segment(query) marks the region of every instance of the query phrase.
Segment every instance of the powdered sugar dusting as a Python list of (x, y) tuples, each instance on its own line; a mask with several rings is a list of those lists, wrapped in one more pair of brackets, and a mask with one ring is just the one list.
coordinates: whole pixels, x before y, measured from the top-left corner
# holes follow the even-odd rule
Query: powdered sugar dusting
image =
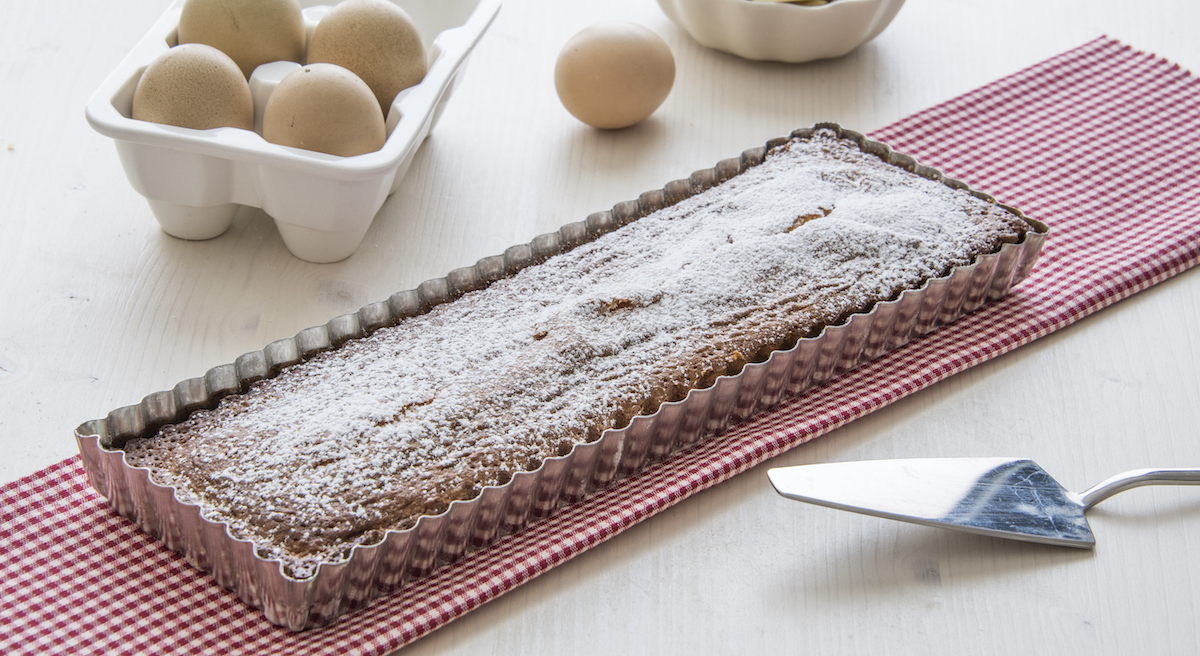
[(385, 529), (407, 527), (417, 516), (442, 511), (451, 500), (473, 497), (482, 486), (493, 485), (630, 419), (771, 351), (947, 271), (1018, 237), (1024, 226), (1015, 216), (995, 206), (891, 166), (824, 131), (807, 140), (796, 140), (775, 151), (761, 164), (716, 187), (488, 287), (301, 364), (148, 439), (132, 440), (126, 447), (130, 463), (152, 468), (155, 479), (176, 487), (182, 499), (203, 505), (207, 517), (227, 523), (235, 536), (251, 539), (298, 577)]

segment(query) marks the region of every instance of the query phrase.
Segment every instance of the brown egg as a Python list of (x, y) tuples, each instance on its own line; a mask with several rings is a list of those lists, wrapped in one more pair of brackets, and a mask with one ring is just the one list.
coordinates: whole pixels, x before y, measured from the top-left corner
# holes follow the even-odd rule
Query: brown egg
[(276, 61), (304, 62), (306, 34), (301, 7), (298, 0), (186, 0), (183, 5), (178, 27), (178, 43), (203, 43), (217, 48), (231, 57), (248, 80), (256, 66)]
[(327, 13), (314, 29), (307, 56), (308, 63), (333, 63), (351, 70), (366, 82), (376, 96), (385, 118), (396, 95), (402, 90), (421, 82), (428, 69), (427, 55), (419, 33), (411, 18), (401, 8), (386, 0), (343, 0)]
[(558, 57), (555, 69), (555, 87), (564, 107), (578, 119), (591, 126), (604, 129), (616, 129), (631, 126), (650, 116), (664, 101), (672, 88), (675, 75), (674, 58), (667, 44), (655, 33), (637, 24), (617, 21), (597, 24), (583, 30), (569, 40)]
[(144, 71), (135, 89), (131, 113), (134, 119), (203, 130), (219, 127), (233, 127), (251, 130), (254, 125), (254, 110), (249, 85), (232, 59), (215, 48), (200, 44), (183, 44), (170, 49), (156, 58)]
[(374, 95), (366, 84), (349, 70), (333, 64), (318, 63), (304, 66), (285, 76), (271, 94), (263, 112), (263, 136), (268, 142), (341, 156), (352, 156), (380, 150), (386, 139), (384, 118)]

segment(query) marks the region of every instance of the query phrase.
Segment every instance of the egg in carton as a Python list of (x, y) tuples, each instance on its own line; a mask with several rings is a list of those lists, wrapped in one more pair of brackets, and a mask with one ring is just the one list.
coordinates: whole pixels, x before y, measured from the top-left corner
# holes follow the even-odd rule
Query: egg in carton
[[(313, 262), (335, 262), (355, 252), (381, 205), (399, 186), (419, 146), (436, 123), (456, 85), (468, 57), (497, 14), (501, 0), (392, 0), (412, 18), (428, 55), (428, 70), (421, 82), (397, 93), (385, 112), (385, 141), (379, 150), (351, 156), (339, 156), (269, 142), (263, 138), (263, 113), (273, 92), (286, 75), (301, 66), (298, 62), (280, 61), (258, 65), (248, 79), (254, 106), (254, 130), (230, 127), (199, 130), (133, 119), (134, 92), (148, 65), (178, 43), (178, 27), (184, 0), (176, 0), (94, 93), (85, 107), (87, 119), (96, 131), (114, 139), (120, 160), (132, 187), (147, 200), (162, 230), (174, 236), (193, 240), (212, 239), (228, 230), (240, 205), (259, 207), (273, 218), (286, 246), (296, 257)], [(300, 0), (307, 38), (310, 43), (315, 27), (333, 8), (312, 0)]]

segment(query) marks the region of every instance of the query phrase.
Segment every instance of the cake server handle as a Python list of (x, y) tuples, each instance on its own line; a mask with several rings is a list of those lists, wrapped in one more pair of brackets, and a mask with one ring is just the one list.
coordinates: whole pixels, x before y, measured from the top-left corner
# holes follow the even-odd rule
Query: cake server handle
[(1192, 468), (1172, 468), (1160, 469), (1148, 468), (1134, 470), (1115, 475), (1076, 495), (1078, 501), (1085, 510), (1106, 499), (1125, 490), (1148, 485), (1200, 485), (1200, 469)]

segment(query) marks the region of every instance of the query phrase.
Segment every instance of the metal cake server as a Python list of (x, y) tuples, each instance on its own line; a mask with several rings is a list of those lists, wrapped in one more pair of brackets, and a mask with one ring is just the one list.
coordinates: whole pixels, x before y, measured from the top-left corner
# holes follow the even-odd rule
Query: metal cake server
[(1095, 540), (1084, 511), (1112, 495), (1134, 487), (1157, 484), (1200, 485), (1200, 469), (1140, 469), (1116, 475), (1083, 492), (1075, 494), (1065, 489), (1038, 465), (1027, 459), (1001, 458), (934, 458), (867, 461), (805, 465), (770, 469), (767, 476), (778, 492), (786, 498), (875, 516), (1005, 538), (1082, 548), (1094, 548)]

